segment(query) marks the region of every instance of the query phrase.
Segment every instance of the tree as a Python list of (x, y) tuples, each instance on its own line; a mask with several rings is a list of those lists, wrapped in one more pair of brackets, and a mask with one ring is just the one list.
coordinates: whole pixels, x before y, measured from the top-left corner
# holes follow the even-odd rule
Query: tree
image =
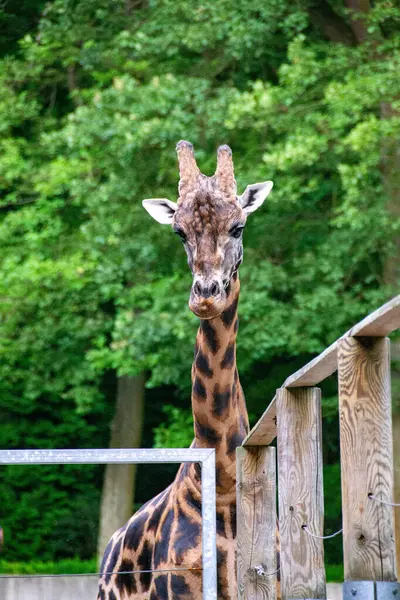
[[(136, 471), (136, 465), (118, 465), (108, 464), (105, 470), (100, 511), (100, 527), (98, 543), (98, 556), (101, 557), (112, 534), (116, 531), (131, 517), (134, 500), (134, 490)], [(132, 448), (140, 447), (142, 432), (144, 400), (144, 374), (142, 373), (136, 377), (122, 376), (118, 378), (118, 384), (116, 408), (111, 428), (110, 448)]]
[[(384, 155), (395, 157), (399, 137), (398, 24), (400, 12), (393, 2), (378, 2), (366, 10), (366, 3), (260, 1), (204, 3), (163, 0), (151, 3), (55, 0), (47, 4), (29, 30), (24, 24), (20, 44), (0, 62), (0, 191), (1, 313), (0, 332), (5, 405), (11, 425), (2, 445), (21, 445), (28, 422), (17, 427), (18, 415), (50, 415), (43, 441), (38, 423), (31, 444), (50, 444), (52, 426), (55, 439), (74, 444), (54, 415), (54, 408), (70, 418), (80, 432), (76, 444), (106, 445), (109, 423), (120, 423), (118, 404), (125, 383), (146, 382), (147, 419), (157, 414), (156, 444), (182, 443), (190, 431), (189, 403), (191, 350), (198, 321), (186, 308), (190, 277), (179, 241), (153, 225), (141, 208), (141, 198), (160, 196), (176, 199), (177, 176), (174, 147), (180, 137), (193, 141), (202, 171), (213, 173), (216, 146), (223, 141), (232, 145), (239, 189), (256, 180), (275, 179), (275, 189), (265, 210), (258, 212), (246, 228), (238, 359), (251, 413), (256, 416), (286, 375), (321, 350), (366, 313), (389, 297), (399, 278), (393, 269), (399, 224), (394, 169)], [(336, 413), (328, 413), (327, 459), (332, 489), (338, 487)], [(328, 493), (330, 527), (334, 528), (339, 496)], [(14, 498), (16, 487), (9, 472), (2, 484), (9, 498)], [(103, 498), (109, 496), (116, 469), (108, 469)], [(133, 444), (122, 429), (111, 445)], [(101, 474), (91, 474), (99, 503)], [(53, 497), (40, 506), (52, 516)], [(82, 505), (89, 502), (88, 490), (82, 488)], [(166, 402), (167, 425), (160, 405)], [(337, 545), (329, 556), (335, 560)]]

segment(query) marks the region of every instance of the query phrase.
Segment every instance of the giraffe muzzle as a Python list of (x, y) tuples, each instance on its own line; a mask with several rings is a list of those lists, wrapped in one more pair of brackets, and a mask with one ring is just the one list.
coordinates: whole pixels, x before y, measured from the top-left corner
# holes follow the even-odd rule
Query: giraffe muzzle
[(198, 316), (203, 319), (209, 319), (218, 316), (224, 309), (226, 301), (226, 292), (222, 282), (216, 279), (208, 280), (205, 281), (199, 278), (194, 280), (191, 291), (189, 303), (190, 309)]

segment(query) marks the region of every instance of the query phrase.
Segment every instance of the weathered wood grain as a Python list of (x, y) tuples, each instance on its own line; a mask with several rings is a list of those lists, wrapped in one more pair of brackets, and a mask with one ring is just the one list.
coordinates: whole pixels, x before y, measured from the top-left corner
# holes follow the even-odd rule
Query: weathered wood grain
[(393, 509), (370, 499), (367, 495), (371, 493), (385, 501), (393, 502), (393, 459), (390, 383), (389, 343), (387, 339), (374, 337), (362, 338), (348, 337), (340, 340), (338, 351), (342, 490), (343, 532), (345, 580), (363, 580), (392, 581), (396, 579), (396, 566)]
[(274, 600), (276, 596), (276, 575), (266, 576), (262, 573), (270, 574), (276, 571), (276, 462), (275, 447), (263, 447), (247, 448), (239, 447), (236, 454), (237, 464), (237, 564), (238, 586), (238, 600)]
[[(394, 502), (400, 504), (400, 415), (397, 410), (393, 415), (393, 440), (394, 462)], [(395, 532), (396, 546), (397, 568), (397, 573), (400, 574), (400, 510), (398, 507), (395, 511)]]
[(365, 318), (351, 329), (346, 335), (351, 336), (386, 336), (400, 327), (400, 295), (398, 295)]
[(336, 341), (323, 352), (299, 370), (286, 379), (282, 387), (303, 387), (314, 386), (319, 383), (332, 374), (337, 370), (337, 350), (338, 342)]
[(276, 396), (275, 396), (259, 420), (246, 437), (243, 442), (243, 446), (247, 447), (250, 446), (265, 446), (270, 444), (276, 437)]
[(290, 598), (326, 598), (326, 585), (323, 541), (310, 537), (302, 528), (305, 524), (314, 535), (323, 535), (323, 496), (321, 396), (319, 388), (298, 388), (294, 389), (280, 388), (277, 392), (278, 463), (279, 523), (281, 546), (281, 591), (283, 600)]
[[(385, 336), (400, 327), (400, 294), (372, 313), (356, 325), (319, 355), (286, 379), (282, 387), (290, 388), (297, 387), (315, 386), (337, 370), (337, 354), (339, 341), (349, 336)], [(264, 413), (243, 442), (244, 446), (268, 445), (276, 438), (276, 411), (275, 396)]]

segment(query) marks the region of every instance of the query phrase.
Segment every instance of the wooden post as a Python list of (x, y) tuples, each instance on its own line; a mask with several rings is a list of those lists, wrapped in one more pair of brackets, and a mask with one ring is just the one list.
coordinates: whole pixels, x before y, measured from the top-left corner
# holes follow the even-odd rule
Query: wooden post
[[(391, 343), (391, 371), (392, 393), (393, 444), (394, 468), (394, 502), (400, 504), (400, 339)], [(394, 512), (395, 516), (395, 531), (396, 547), (397, 569), (397, 574), (400, 575), (400, 508), (396, 508)]]
[(338, 354), (341, 452), (344, 570), (345, 580), (396, 581), (396, 567), (393, 508), (369, 498), (369, 493), (386, 502), (393, 502), (393, 458), (390, 381), (389, 341), (382, 337), (348, 337), (340, 340)]
[(275, 447), (239, 447), (236, 452), (237, 466), (237, 564), (238, 600), (276, 600), (276, 542), (276, 458)]
[(303, 528), (306, 524), (310, 532), (319, 536), (323, 536), (323, 500), (321, 400), (320, 390), (316, 388), (280, 388), (277, 392), (278, 481), (279, 501), (279, 520), (281, 551), (281, 591), (283, 600), (291, 598), (326, 598), (326, 579), (325, 574), (323, 541), (309, 536)]
[[(394, 461), (394, 501), (400, 505), (400, 413), (396, 412), (393, 416), (393, 439)], [(400, 574), (400, 507), (395, 510), (395, 532), (396, 546), (397, 568), (397, 573)]]

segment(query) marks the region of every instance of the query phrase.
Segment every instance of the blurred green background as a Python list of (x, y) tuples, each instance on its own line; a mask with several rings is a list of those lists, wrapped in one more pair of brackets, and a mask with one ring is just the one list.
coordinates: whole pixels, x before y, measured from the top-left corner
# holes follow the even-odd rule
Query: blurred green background
[[(191, 279), (179, 239), (153, 222), (141, 207), (143, 197), (177, 197), (176, 142), (182, 138), (194, 142), (199, 168), (210, 176), (215, 169), (216, 147), (224, 142), (232, 146), (239, 192), (248, 184), (272, 178), (276, 185), (265, 205), (250, 218), (244, 235), (245, 257), (241, 272), (240, 330), (238, 340), (238, 364), (253, 424), (286, 377), (326, 347), (355, 322), (398, 293), (400, 205), (400, 8), (396, 1), (320, 0), (56, 0), (1, 3), (0, 9), (0, 448), (87, 448), (135, 444), (115, 431), (116, 415), (125, 409), (126, 422), (136, 418), (142, 446), (184, 446), (191, 442), (190, 370), (197, 320), (187, 307)], [(32, 561), (92, 560), (96, 553), (104, 472), (99, 466), (17, 467), (0, 469), (0, 522), (6, 534), (0, 569), (11, 570), (10, 562), (20, 562), (19, 572)], [(325, 531), (330, 534), (341, 526), (341, 510), (336, 377), (324, 382)], [(175, 466), (139, 467), (134, 498), (130, 498), (130, 512), (171, 482)], [(341, 564), (341, 537), (325, 543), (326, 562), (333, 565)], [(119, 406), (121, 381), (139, 396), (133, 412)]]

